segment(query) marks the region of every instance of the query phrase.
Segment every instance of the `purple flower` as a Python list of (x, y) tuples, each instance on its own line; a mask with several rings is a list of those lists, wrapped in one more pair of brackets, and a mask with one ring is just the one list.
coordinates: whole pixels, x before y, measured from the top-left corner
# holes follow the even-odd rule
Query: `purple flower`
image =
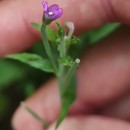
[(44, 15), (46, 20), (48, 20), (52, 21), (58, 19), (60, 16), (61, 18), (62, 12), (63, 14), (63, 9), (62, 8), (58, 8), (60, 7), (56, 4), (54, 4), (49, 7), (48, 8), (48, 3), (46, 2), (42, 2), (42, 3), (44, 10)]

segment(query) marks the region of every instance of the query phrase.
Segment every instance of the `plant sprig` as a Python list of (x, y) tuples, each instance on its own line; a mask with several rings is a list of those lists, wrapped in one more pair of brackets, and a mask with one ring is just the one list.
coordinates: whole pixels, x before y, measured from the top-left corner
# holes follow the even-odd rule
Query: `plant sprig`
[[(21, 61), (22, 62), (26, 63), (31, 66), (40, 69), (40, 70), (53, 73), (57, 78), (59, 83), (59, 89), (61, 100), (61, 111), (57, 121), (55, 129), (57, 129), (60, 124), (66, 116), (69, 110), (69, 108), (75, 100), (76, 98), (76, 80), (75, 73), (74, 75), (76, 69), (79, 65), (80, 61), (78, 58), (74, 59), (70, 56), (68, 52), (71, 45), (79, 42), (80, 41), (77, 37), (73, 36), (74, 30), (74, 26), (72, 22), (67, 22), (65, 25), (69, 30), (68, 34), (65, 30), (66, 29), (59, 24), (61, 23), (56, 22), (56, 27), (57, 31), (55, 31), (51, 28), (48, 26), (52, 23), (51, 22), (59, 18), (60, 18), (63, 13), (63, 9), (58, 6), (59, 5), (54, 4), (50, 6), (49, 7), (47, 2), (43, 2), (42, 4), (44, 9), (42, 21), (42, 25), (41, 25), (37, 23), (32, 23), (33, 27), (35, 27), (41, 34), (42, 40), (46, 53), (48, 57), (47, 59), (35, 54), (23, 53), (19, 54), (15, 54), (7, 56), (9, 58)], [(28, 106), (24, 104), (24, 106), (29, 113), (40, 122), (47, 128), (48, 126), (46, 122), (44, 121), (34, 112)]]

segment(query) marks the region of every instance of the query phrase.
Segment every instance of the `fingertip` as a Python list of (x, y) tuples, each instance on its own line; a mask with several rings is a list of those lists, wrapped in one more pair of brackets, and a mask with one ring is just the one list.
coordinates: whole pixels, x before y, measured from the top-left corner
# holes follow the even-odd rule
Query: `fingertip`
[(16, 111), (12, 119), (12, 128), (15, 130), (43, 130), (43, 126), (35, 119), (30, 115), (31, 114), (27, 112), (23, 107), (19, 106), (19, 107)]
[[(32, 96), (27, 100), (25, 102), (30, 109), (31, 109), (44, 120), (49, 123), (50, 123), (56, 120), (58, 116), (60, 109), (60, 102), (58, 92), (57, 85), (57, 81), (55, 80), (49, 82), (43, 86)], [(21, 104), (18, 109), (16, 111), (12, 119), (12, 127), (16, 130), (43, 130), (43, 127), (38, 120), (36, 120)]]
[[(130, 129), (130, 125), (129, 123), (124, 121), (118, 120), (111, 118), (98, 116), (94, 116), (90, 115), (92, 116), (86, 116), (88, 117), (83, 116), (77, 117), (72, 117), (66, 118), (63, 122), (59, 127), (57, 130), (128, 130)], [(55, 122), (53, 125), (52, 124), (48, 130), (54, 130), (55, 126)]]

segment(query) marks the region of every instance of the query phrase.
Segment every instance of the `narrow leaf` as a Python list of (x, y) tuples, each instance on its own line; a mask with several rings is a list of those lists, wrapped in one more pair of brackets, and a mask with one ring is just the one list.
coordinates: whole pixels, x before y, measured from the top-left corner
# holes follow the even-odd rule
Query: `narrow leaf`
[(8, 58), (20, 61), (29, 65), (33, 67), (41, 70), (47, 72), (53, 72), (53, 68), (50, 62), (46, 59), (44, 59), (38, 55), (29, 53), (20, 53), (18, 54), (12, 54), (7, 56), (7, 58)]
[(45, 120), (44, 120), (37, 114), (30, 108), (23, 102), (21, 104), (31, 115), (43, 125), (45, 129), (47, 129), (49, 125)]
[(46, 29), (47, 36), (50, 41), (55, 42), (56, 42), (56, 41), (58, 37), (57, 32), (56, 32), (52, 29), (48, 27)]
[(41, 25), (37, 23), (32, 23), (32, 26), (35, 28), (39, 31), (41, 31)]
[(88, 43), (90, 45), (95, 44), (101, 40), (106, 37), (121, 26), (122, 25), (118, 23), (115, 23), (111, 24), (107, 24), (101, 27), (102, 28), (95, 29), (91, 31), (85, 33), (81, 36), (82, 42), (82, 43), (86, 43), (84, 44)]
[(64, 37), (66, 33), (64, 29), (65, 28), (62, 28), (60, 24), (57, 22), (56, 23), (56, 29), (57, 27), (59, 37), (62, 38)]
[(69, 87), (65, 87), (67, 88), (64, 92), (63, 94), (62, 92), (61, 101), (62, 102), (61, 111), (59, 117), (57, 121), (55, 129), (57, 129), (60, 124), (67, 115), (69, 110), (69, 107), (72, 105), (76, 98), (76, 78), (73, 74), (73, 77), (71, 79), (71, 83), (67, 86)]

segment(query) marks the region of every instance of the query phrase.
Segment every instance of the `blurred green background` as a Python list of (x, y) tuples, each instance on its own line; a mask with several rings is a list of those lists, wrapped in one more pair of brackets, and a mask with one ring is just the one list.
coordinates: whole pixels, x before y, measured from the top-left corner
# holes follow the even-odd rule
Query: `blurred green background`
[[(0, 59), (0, 130), (12, 130), (11, 125), (11, 118), (14, 112), (20, 103), (20, 102), (24, 100), (28, 97), (32, 95), (36, 90), (42, 84), (51, 76), (53, 75), (45, 73), (44, 73), (37, 69), (35, 69), (25, 64), (21, 63), (20, 62), (7, 59)], [(74, 57), (81, 54), (79, 53), (84, 50), (82, 49), (85, 48), (91, 45), (95, 44), (107, 36), (115, 30), (120, 27), (120, 24), (116, 24), (108, 24), (102, 27), (95, 30), (89, 31), (80, 36), (81, 40), (81, 44), (77, 45), (74, 45), (71, 50), (71, 53), (73, 54), (73, 58)], [(42, 44), (38, 43), (34, 45), (34, 46), (32, 49), (28, 50), (28, 52), (33, 53), (35, 53), (45, 57), (46, 56)], [(76, 49), (76, 51), (77, 49), (76, 54), (72, 51)]]

